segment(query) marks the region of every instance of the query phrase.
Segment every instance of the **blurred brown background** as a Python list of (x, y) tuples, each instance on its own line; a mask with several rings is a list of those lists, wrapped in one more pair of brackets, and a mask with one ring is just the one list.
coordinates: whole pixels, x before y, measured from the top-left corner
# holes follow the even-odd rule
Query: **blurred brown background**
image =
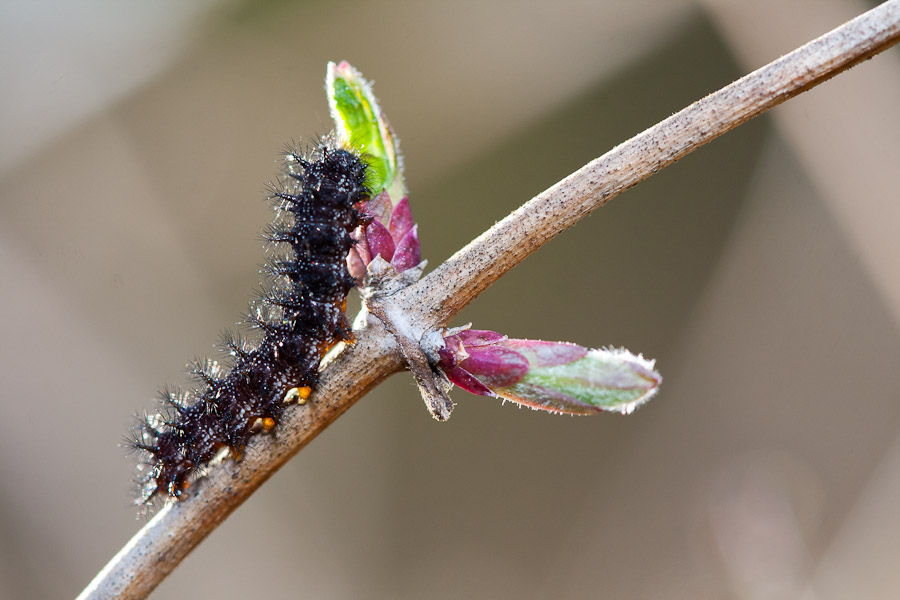
[[(725, 136), (622, 196), (526, 261), (470, 306), (458, 320), (516, 336), (622, 346), (656, 359), (665, 379), (660, 396), (631, 417), (562, 418), (520, 409), (456, 391), (457, 410), (446, 425), (431, 421), (408, 374), (395, 377), (369, 395), (294, 460), (202, 544), (157, 591), (154, 598), (702, 598), (781, 599), (896, 598), (900, 592), (900, 328), (900, 170), (900, 51), (894, 49)], [(6, 2), (0, 9), (0, 374), (0, 598), (73, 597), (140, 526), (131, 498), (132, 461), (117, 444), (163, 382), (183, 382), (185, 361), (210, 353), (220, 331), (237, 320), (258, 280), (259, 232), (270, 217), (262, 192), (283, 143), (330, 130), (322, 83), (327, 60), (347, 59), (369, 77), (403, 144), (413, 211), (432, 267), (536, 193), (633, 134), (875, 4), (849, 0), (520, 2), (160, 2)]]

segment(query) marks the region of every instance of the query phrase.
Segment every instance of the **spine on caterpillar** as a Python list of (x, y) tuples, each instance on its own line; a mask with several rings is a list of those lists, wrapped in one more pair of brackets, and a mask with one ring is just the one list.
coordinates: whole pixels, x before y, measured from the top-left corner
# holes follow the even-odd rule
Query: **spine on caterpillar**
[(276, 426), (290, 400), (303, 400), (315, 386), (320, 359), (336, 342), (351, 340), (351, 329), (344, 313), (345, 295), (358, 283), (347, 271), (346, 258), (353, 244), (350, 233), (364, 221), (359, 205), (371, 195), (366, 187), (366, 165), (355, 153), (331, 147), (326, 141), (305, 158), (293, 151), (287, 153), (286, 170), (281, 183), (272, 186), (271, 194), (277, 217), (264, 236), (279, 253), (264, 266), (267, 276), (261, 296), (251, 305), (245, 323), (259, 332), (256, 344), (250, 344), (240, 335), (224, 334), (223, 350), (230, 354), (230, 369), (208, 359), (193, 365), (191, 372), (198, 381), (198, 387), (185, 391), (169, 388), (162, 392), (160, 412), (141, 419), (129, 444), (143, 454), (138, 503), (146, 504), (163, 495), (179, 499), (194, 475), (224, 449), (239, 459), (251, 435)]

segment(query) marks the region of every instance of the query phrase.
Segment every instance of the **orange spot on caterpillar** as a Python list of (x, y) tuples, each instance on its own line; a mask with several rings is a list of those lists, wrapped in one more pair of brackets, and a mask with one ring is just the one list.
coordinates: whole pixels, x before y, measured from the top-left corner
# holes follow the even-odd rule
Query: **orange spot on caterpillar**
[(304, 405), (312, 392), (312, 388), (308, 386), (299, 387), (291, 388), (286, 394), (284, 400), (285, 403), (296, 402), (300, 405)]

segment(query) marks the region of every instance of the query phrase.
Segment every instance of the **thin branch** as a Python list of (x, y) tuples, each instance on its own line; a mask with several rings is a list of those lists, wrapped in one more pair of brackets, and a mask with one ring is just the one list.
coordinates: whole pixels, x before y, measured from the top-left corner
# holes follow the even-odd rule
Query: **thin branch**
[[(472, 242), (422, 280), (382, 301), (391, 303), (390, 314), (405, 310), (418, 335), (445, 325), (474, 298), (539, 247), (617, 195), (727, 131), (895, 44), (900, 38), (900, 0), (891, 0), (699, 101), (617, 147), (529, 201)], [(275, 436), (261, 436), (241, 462), (226, 460), (210, 468), (208, 476), (198, 482), (182, 501), (167, 504), (104, 568), (78, 598), (142, 598), (147, 596), (170, 572), (205, 537), (275, 471), (373, 387), (405, 366), (397, 343), (379, 319), (364, 313), (355, 326), (357, 341), (324, 367), (319, 387), (306, 405), (287, 413)]]
[(225, 460), (210, 466), (208, 475), (191, 486), (182, 500), (168, 503), (129, 541), (95, 578), (79, 597), (96, 599), (121, 598), (144, 598), (180, 563), (183, 558), (280, 467), (377, 384), (403, 368), (403, 360), (398, 347), (379, 319), (369, 315), (367, 322), (354, 324), (357, 341), (334, 358), (324, 370), (316, 391), (306, 404), (287, 413), (273, 435), (257, 436), (241, 461)]

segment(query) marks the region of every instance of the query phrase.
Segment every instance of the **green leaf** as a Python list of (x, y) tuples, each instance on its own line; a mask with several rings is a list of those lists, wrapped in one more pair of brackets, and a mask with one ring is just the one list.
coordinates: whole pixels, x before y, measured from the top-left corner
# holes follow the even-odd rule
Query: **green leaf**
[(338, 144), (361, 154), (369, 168), (367, 185), (375, 195), (387, 189), (394, 205), (401, 200), (405, 192), (402, 175), (402, 162), (397, 151), (396, 142), (388, 122), (381, 110), (373, 93), (371, 84), (363, 78), (359, 72), (347, 62), (337, 64), (329, 62), (326, 77), (326, 87), (331, 115), (335, 122)]
[(546, 366), (533, 366), (523, 378), (512, 386), (493, 390), (499, 395), (536, 408), (573, 414), (587, 414), (603, 411), (614, 411), (628, 414), (655, 395), (661, 382), (661, 376), (654, 370), (654, 361), (648, 361), (625, 350), (600, 350), (590, 350), (584, 357), (569, 363)]

